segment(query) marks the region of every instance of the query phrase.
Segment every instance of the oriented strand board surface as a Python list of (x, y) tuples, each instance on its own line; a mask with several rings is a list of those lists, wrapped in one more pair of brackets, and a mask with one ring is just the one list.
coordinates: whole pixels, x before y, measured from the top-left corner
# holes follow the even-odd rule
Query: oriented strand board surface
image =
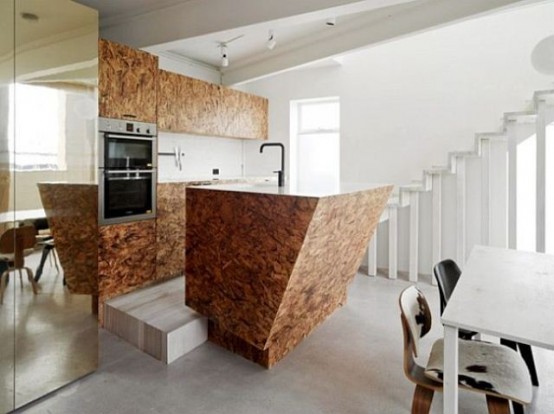
[(60, 262), (68, 288), (71, 293), (97, 295), (98, 291), (98, 228), (97, 224), (98, 198), (98, 190), (96, 185), (67, 184), (57, 183), (40, 183), (38, 186), (42, 202), (55, 243)]
[(133, 119), (139, 121), (156, 123), (157, 118), (156, 103), (158, 61), (157, 57), (143, 51), (137, 50), (124, 45), (101, 39), (99, 43), (99, 114), (103, 117), (122, 119)]
[(158, 76), (158, 126), (160, 130), (202, 135), (236, 138), (267, 139), (268, 135), (268, 100), (264, 98), (185, 76), (161, 70)]
[(187, 188), (186, 264), (186, 304), (200, 313), (217, 321), (220, 326), (259, 348), (264, 348), (272, 327), (284, 293), (317, 203), (317, 199), (301, 197), (283, 197), (276, 195), (247, 194), (236, 192), (210, 191)]
[(272, 367), (345, 301), (347, 285), (352, 281), (392, 189), (388, 186), (339, 196), (315, 198), (187, 189), (187, 226), (186, 301), (187, 305), (210, 318), (210, 340), (266, 367)]
[(289, 280), (288, 286), (276, 318), (266, 347), (272, 351), (269, 357), (269, 366), (273, 365), (291, 350), (310, 332), (346, 300), (348, 286), (352, 281), (360, 264), (368, 244), (374, 233), (393, 187), (382, 187), (374, 190), (339, 196), (321, 198), (305, 238), (302, 249)]
[(156, 230), (155, 219), (142, 221), (103, 226), (99, 228), (99, 247), (98, 252), (99, 282), (100, 320), (103, 320), (101, 315), (104, 301), (110, 298), (124, 294), (146, 285), (156, 280)]
[(183, 275), (185, 270), (185, 234), (186, 212), (186, 183), (161, 183), (157, 185), (157, 211), (156, 226), (157, 248), (156, 271), (158, 280), (175, 276)]

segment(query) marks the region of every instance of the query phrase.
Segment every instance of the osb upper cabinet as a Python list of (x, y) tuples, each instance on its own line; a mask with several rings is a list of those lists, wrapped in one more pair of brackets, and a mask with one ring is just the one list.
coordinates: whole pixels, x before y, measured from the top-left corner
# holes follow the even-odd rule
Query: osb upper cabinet
[(266, 140), (268, 136), (268, 99), (207, 82), (166, 71), (160, 70), (158, 76), (158, 128), (165, 131), (235, 138), (258, 139)]
[(103, 117), (122, 119), (130, 119), (145, 122), (156, 123), (156, 81), (158, 69), (158, 58), (148, 53), (106, 40), (100, 39), (99, 44), (99, 114)]

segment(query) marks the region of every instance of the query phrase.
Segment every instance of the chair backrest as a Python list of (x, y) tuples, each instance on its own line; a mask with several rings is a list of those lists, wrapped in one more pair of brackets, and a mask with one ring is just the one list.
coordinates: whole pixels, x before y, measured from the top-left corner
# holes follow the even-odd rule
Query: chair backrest
[(33, 248), (36, 242), (35, 240), (36, 230), (33, 226), (22, 226), (24, 227), (11, 228), (5, 231), (0, 238), (0, 253), (14, 254), (14, 268), (22, 268), (24, 265), (24, 258), (23, 251), (27, 249)]
[(438, 284), (440, 296), (441, 308), (441, 315), (458, 281), (461, 274), (461, 271), (457, 264), (451, 259), (447, 259), (440, 262), (434, 266), (433, 272)]
[(430, 309), (428, 303), (423, 294), (416, 286), (411, 286), (402, 291), (399, 298), (399, 302), (401, 313), (401, 318), (404, 329), (404, 340), (405, 350), (408, 349), (417, 358), (419, 349), (419, 339), (425, 336), (431, 328), (432, 318)]

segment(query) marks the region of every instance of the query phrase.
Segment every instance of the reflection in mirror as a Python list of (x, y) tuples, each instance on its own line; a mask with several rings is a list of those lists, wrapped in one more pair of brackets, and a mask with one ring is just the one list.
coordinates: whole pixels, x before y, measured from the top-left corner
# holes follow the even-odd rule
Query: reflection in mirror
[[(10, 95), (14, 92), (10, 87), (14, 81), (14, 0), (1, 0), (0, 5), (0, 219), (0, 234), (10, 227), (13, 216), (7, 213), (10, 208), (10, 191), (13, 187), (11, 180), (9, 157), (9, 148), (13, 141), (13, 131), (8, 132), (8, 126), (11, 115), (9, 104), (14, 98)], [(14, 304), (13, 300), (15, 283), (11, 282), (6, 285), (0, 285), (0, 404), (0, 412), (7, 412), (14, 409), (14, 337), (15, 332), (14, 325)], [(7, 276), (4, 272), (7, 266), (4, 262), (0, 262), (0, 283), (8, 283)]]
[[(87, 206), (96, 213), (96, 198), (83, 201), (87, 195), (80, 190), (94, 187), (96, 152), (97, 12), (68, 0), (17, 0), (15, 14), (15, 81), (8, 88), (11, 95), (7, 105), (14, 115), (7, 127), (8, 133), (14, 134), (15, 140), (8, 144), (8, 165), (12, 168), (15, 185), (8, 201), (14, 208), (14, 222), (18, 232), (25, 232), (18, 245), (20, 258), (12, 264), (12, 291), (5, 296), (15, 304), (15, 408), (20, 407), (95, 370), (97, 365), (98, 349), (96, 304), (97, 272), (94, 266), (82, 267), (80, 263), (94, 256), (96, 265), (96, 239), (76, 232), (91, 215)], [(41, 184), (54, 181), (59, 184)]]

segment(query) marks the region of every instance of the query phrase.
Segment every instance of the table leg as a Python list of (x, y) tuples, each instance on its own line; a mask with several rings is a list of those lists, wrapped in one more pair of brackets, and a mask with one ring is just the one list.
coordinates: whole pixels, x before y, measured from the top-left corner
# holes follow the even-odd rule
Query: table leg
[(458, 332), (458, 328), (446, 325), (444, 325), (444, 386), (443, 390), (444, 394), (444, 401), (443, 414), (458, 414)]

